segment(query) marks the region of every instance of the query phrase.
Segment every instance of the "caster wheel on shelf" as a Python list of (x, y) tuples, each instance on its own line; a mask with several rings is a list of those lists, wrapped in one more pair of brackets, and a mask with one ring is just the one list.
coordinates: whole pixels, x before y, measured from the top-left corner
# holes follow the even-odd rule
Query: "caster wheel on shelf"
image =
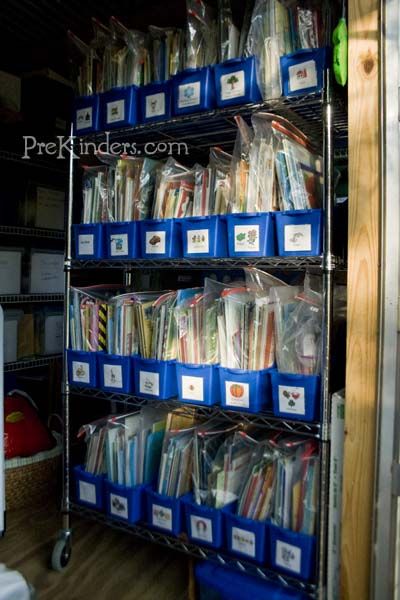
[(72, 552), (70, 543), (63, 539), (59, 539), (56, 543), (53, 549), (51, 560), (51, 565), (53, 570), (57, 571), (61, 571), (68, 565)]

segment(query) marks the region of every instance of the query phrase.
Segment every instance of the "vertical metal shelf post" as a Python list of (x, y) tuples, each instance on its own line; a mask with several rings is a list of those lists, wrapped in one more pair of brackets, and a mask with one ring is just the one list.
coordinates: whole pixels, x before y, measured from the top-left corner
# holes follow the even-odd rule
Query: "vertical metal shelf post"
[(63, 419), (63, 479), (62, 483), (63, 487), (62, 500), (62, 530), (59, 536), (65, 540), (67, 546), (70, 550), (71, 523), (70, 522), (70, 441), (69, 437), (70, 433), (69, 387), (68, 374), (67, 350), (69, 342), (69, 327), (70, 291), (72, 251), (72, 241), (71, 236), (72, 224), (74, 186), (74, 147), (73, 126), (71, 123), (68, 192), (67, 231), (66, 239), (65, 270), (65, 299), (64, 322), (64, 342), (63, 365), (62, 398), (63, 409), (62, 413)]
[(320, 463), (319, 526), (318, 547), (318, 596), (321, 600), (325, 599), (327, 564), (329, 500), (329, 476), (331, 404), (331, 369), (334, 279), (335, 263), (333, 251), (334, 165), (333, 114), (333, 98), (331, 72), (328, 67), (325, 72), (323, 107), (323, 168), (324, 182), (323, 211), (324, 215), (323, 282), (323, 317), (322, 350), (321, 397), (320, 411), (322, 428), (321, 432)]

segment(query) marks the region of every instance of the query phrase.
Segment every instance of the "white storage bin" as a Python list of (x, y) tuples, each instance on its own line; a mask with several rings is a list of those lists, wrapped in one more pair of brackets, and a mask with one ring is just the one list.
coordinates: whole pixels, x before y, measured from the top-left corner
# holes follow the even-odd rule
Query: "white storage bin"
[(29, 293), (64, 293), (64, 257), (63, 253), (38, 250), (31, 250), (30, 273)]
[(44, 315), (43, 330), (43, 335), (41, 347), (41, 353), (45, 355), (62, 353), (63, 349), (63, 313), (50, 313)]
[(0, 294), (21, 294), (21, 267), (23, 250), (15, 248), (4, 248), (0, 248)]

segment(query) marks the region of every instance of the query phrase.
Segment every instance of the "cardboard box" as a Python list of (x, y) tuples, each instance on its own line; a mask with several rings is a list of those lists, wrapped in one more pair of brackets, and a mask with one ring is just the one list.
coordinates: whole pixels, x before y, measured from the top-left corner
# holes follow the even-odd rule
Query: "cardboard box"
[(31, 252), (29, 293), (64, 293), (64, 257), (63, 253), (37, 250), (32, 250)]
[(0, 294), (21, 294), (21, 277), (22, 249), (10, 248), (4, 248), (0, 248)]
[(34, 316), (31, 312), (26, 314), (22, 314), (19, 322), (18, 339), (18, 351), (17, 349), (18, 360), (34, 356), (36, 354), (35, 339), (35, 329)]

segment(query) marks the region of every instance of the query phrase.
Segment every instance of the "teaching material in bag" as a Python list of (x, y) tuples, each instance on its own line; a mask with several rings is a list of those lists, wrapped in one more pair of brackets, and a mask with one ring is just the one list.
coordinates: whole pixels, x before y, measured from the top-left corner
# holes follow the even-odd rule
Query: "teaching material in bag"
[(194, 183), (194, 171), (189, 170), (170, 157), (159, 174), (156, 188), (155, 201), (153, 211), (153, 219), (180, 218), (192, 215), (193, 205)]
[(216, 42), (217, 36), (217, 30), (211, 7), (206, 4), (203, 0), (186, 0), (187, 23), (186, 32), (186, 61), (185, 68), (200, 68), (217, 63), (217, 46)]

